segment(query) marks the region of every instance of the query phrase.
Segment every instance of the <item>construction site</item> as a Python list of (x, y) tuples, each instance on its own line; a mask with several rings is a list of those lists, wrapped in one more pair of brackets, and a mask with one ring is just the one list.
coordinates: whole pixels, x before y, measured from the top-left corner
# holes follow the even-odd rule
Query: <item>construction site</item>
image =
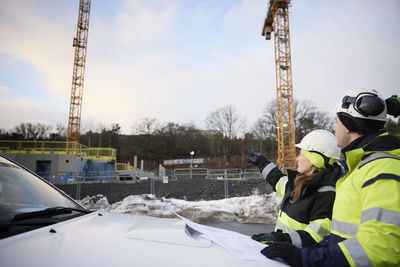
[[(54, 183), (67, 183), (105, 181), (130, 181), (135, 182), (150, 179), (162, 179), (166, 177), (172, 180), (187, 178), (236, 179), (261, 178), (257, 169), (229, 168), (220, 167), (209, 169), (202, 158), (194, 157), (194, 151), (190, 152), (190, 158), (167, 160), (163, 162), (167, 165), (160, 164), (158, 170), (145, 171), (143, 159), (138, 164), (138, 159), (135, 155), (131, 162), (118, 162), (116, 149), (111, 147), (90, 147), (80, 144), (81, 116), (83, 101), (84, 83), (91, 4), (91, 0), (80, 0), (76, 34), (73, 39), (74, 56), (67, 135), (66, 141), (36, 141), (0, 140), (0, 152), (7, 157), (25, 166), (44, 178)], [(275, 54), (277, 125), (277, 165), (283, 170), (290, 168), (295, 168), (296, 151), (294, 146), (295, 142), (295, 128), (293, 103), (292, 73), (289, 26), (289, 14), (290, 0), (284, 1), (270, 1), (262, 31), (262, 35), (267, 40), (271, 40), (271, 34), (274, 33), (274, 43), (275, 51), (270, 52)]]
[(0, 257), (3, 266), (245, 266), (399, 266), (400, 262), (400, 167), (400, 98), (394, 88), (398, 86), (400, 1), (344, 1), (240, 0), (227, 1), (121, 0), (112, 1), (82, 0), (21, 1), (5, 0), (0, 9), (0, 113), (0, 240)]
[[(187, 130), (187, 134), (192, 140), (180, 135), (172, 136), (173, 141), (163, 138), (163, 132), (158, 137), (145, 134), (134, 136), (122, 135), (114, 142), (108, 141), (109, 146), (101, 146), (100, 140), (90, 142), (91, 135), (85, 135), (85, 146), (81, 141), (81, 124), (83, 100), (85, 77), (91, 70), (86, 68), (86, 61), (90, 28), (91, 0), (80, 0), (75, 33), (71, 39), (74, 52), (68, 115), (68, 124), (65, 141), (6, 140), (0, 140), (0, 153), (5, 156), (25, 166), (42, 177), (54, 183), (71, 183), (116, 182), (161, 181), (196, 178), (203, 179), (234, 179), (243, 181), (249, 179), (262, 179), (259, 170), (247, 162), (247, 149), (253, 149), (263, 153), (283, 171), (296, 168), (296, 151), (295, 144), (304, 136), (305, 132), (295, 119), (291, 46), (289, 17), (291, 8), (291, 0), (277, 0), (268, 2), (264, 23), (259, 25), (261, 33), (258, 38), (265, 39), (267, 43), (273, 43), (273, 51), (268, 51), (274, 58), (267, 63), (274, 67), (275, 89), (275, 102), (270, 111), (275, 120), (269, 143), (265, 144), (262, 136), (248, 139), (228, 138), (215, 130)], [(170, 152), (172, 147), (183, 144), (176, 154)], [(208, 142), (201, 147), (194, 148), (193, 139), (200, 143)], [(208, 147), (215, 147), (222, 151), (219, 155)], [(110, 143), (122, 143), (119, 150)], [(233, 142), (240, 143), (240, 148), (233, 148)], [(152, 147), (154, 143), (161, 144), (159, 148)], [(170, 132), (178, 129), (164, 127)], [(228, 153), (234, 150), (234, 156), (230, 157)], [(313, 126), (312, 116), (308, 119)], [(92, 143), (99, 143), (95, 148)], [(219, 144), (215, 139), (220, 138)]]

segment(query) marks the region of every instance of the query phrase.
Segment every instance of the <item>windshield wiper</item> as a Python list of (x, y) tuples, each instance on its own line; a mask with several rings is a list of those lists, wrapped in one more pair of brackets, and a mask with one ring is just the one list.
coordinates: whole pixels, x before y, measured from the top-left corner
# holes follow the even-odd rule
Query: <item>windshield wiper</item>
[(0, 221), (0, 239), (2, 239), (14, 235), (33, 230), (42, 227), (50, 225), (66, 220), (70, 219), (77, 216), (77, 214), (73, 215), (69, 215), (55, 218), (54, 216), (64, 214), (70, 214), (74, 211), (79, 213), (86, 214), (93, 212), (93, 210), (78, 209), (74, 208), (62, 207), (53, 207), (42, 210), (33, 212), (29, 212), (17, 214), (10, 220), (4, 221)]
[(29, 219), (36, 218), (51, 216), (62, 214), (69, 214), (73, 212), (71, 211), (74, 211), (86, 214), (90, 213), (93, 211), (82, 209), (71, 208), (65, 207), (52, 207), (43, 210), (31, 212), (20, 213), (15, 215), (11, 221), (13, 222), (18, 221)]

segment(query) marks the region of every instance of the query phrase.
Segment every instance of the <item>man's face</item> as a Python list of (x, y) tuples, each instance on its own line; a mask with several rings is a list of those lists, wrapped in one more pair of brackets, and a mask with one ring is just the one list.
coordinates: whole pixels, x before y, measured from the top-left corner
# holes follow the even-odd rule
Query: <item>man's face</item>
[(336, 122), (333, 128), (335, 134), (338, 147), (339, 147), (342, 149), (346, 147), (349, 143), (349, 140), (348, 131), (345, 127), (341, 122), (338, 117), (337, 115), (335, 119)]

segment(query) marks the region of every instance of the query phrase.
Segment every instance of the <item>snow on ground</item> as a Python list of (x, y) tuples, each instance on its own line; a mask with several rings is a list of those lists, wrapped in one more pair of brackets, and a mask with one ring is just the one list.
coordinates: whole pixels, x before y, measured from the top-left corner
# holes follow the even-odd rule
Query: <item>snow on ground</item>
[(199, 223), (235, 221), (239, 223), (252, 223), (275, 224), (278, 210), (281, 202), (281, 198), (276, 192), (270, 194), (247, 196), (249, 197), (236, 197), (218, 200), (204, 201), (188, 201), (177, 199), (157, 198), (153, 195), (148, 194), (140, 195), (132, 195), (127, 197), (121, 201), (110, 205), (107, 198), (102, 195), (87, 197), (79, 201), (81, 205), (88, 209), (105, 210), (112, 212), (119, 213), (138, 214), (158, 217), (171, 218), (175, 217), (173, 211), (189, 219)]

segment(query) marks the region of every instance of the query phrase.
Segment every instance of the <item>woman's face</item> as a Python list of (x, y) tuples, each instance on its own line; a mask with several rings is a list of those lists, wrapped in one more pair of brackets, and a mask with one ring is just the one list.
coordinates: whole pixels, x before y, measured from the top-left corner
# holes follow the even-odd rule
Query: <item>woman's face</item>
[(300, 152), (296, 159), (297, 165), (298, 165), (298, 169), (297, 171), (302, 174), (306, 174), (311, 175), (313, 172), (315, 168), (307, 158), (304, 154), (302, 150), (300, 150)]

